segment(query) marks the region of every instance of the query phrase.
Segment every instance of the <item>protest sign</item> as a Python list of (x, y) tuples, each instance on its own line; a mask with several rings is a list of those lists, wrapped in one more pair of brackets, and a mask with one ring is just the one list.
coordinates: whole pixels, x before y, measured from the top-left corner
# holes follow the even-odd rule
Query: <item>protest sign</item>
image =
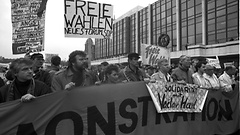
[(63, 90), (47, 95), (39, 97), (28, 103), (22, 103), (18, 100), (0, 104), (0, 135), (57, 135), (61, 134), (70, 135), (94, 135), (98, 134), (115, 135), (154, 135), (158, 134), (169, 135), (201, 135), (224, 134), (229, 134), (239, 130), (239, 93), (238, 89), (233, 91), (233, 93), (225, 94), (220, 91), (209, 91), (203, 110), (199, 113), (185, 113), (180, 112), (162, 113), (157, 113), (146, 86), (144, 82), (129, 82), (131, 83), (110, 84), (106, 84), (98, 86), (82, 87), (76, 88), (70, 91)]
[(141, 53), (142, 59), (142, 63), (148, 65), (157, 65), (157, 61), (160, 59), (164, 59), (164, 58), (168, 60), (170, 60), (170, 53), (168, 49), (167, 48), (153, 45), (142, 44), (141, 47)]
[(208, 91), (206, 90), (197, 88), (195, 85), (188, 84), (186, 85), (174, 83), (158, 81), (155, 83), (149, 83), (148, 86), (148, 90), (153, 100), (155, 106), (158, 112), (158, 113), (169, 112), (201, 112), (205, 102), (207, 95)]
[(59, 54), (54, 54), (46, 53), (45, 56), (45, 63), (51, 63), (51, 59), (53, 56), (57, 56)]
[(39, 8), (42, 1), (43, 0), (15, 0), (11, 0), (12, 20), (12, 50), (13, 54), (23, 54), (27, 52), (36, 52), (43, 51), (44, 49), (44, 39), (45, 19), (45, 12), (43, 12), (42, 17), (38, 17), (37, 14)]
[(112, 33), (113, 23), (113, 6), (110, 4), (100, 3), (88, 1), (78, 0), (64, 0), (64, 5), (65, 9), (64, 16), (65, 20), (64, 25), (65, 37), (72, 37), (93, 38), (108, 38), (110, 37)]
[(206, 57), (207, 63), (208, 64), (216, 68), (221, 68), (220, 64), (219, 59), (207, 58)]

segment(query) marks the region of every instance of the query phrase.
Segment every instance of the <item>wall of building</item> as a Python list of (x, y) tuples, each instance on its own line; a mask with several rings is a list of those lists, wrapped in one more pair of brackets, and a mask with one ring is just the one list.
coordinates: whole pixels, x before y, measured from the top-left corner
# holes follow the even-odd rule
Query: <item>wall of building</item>
[[(158, 37), (162, 34), (168, 34), (170, 38), (170, 42), (168, 47), (171, 51), (171, 59), (177, 59), (182, 54), (189, 55), (193, 57), (197, 57), (201, 56), (205, 57), (218, 55), (222, 57), (230, 55), (239, 58), (239, 0), (159, 0), (145, 7), (134, 11), (124, 15), (124, 16), (114, 22), (113, 31), (113, 39), (95, 39), (95, 55), (96, 60), (124, 56), (131, 52), (136, 52), (140, 53), (141, 43), (148, 44), (157, 45)], [(238, 50), (236, 51), (228, 51), (230, 50)]]

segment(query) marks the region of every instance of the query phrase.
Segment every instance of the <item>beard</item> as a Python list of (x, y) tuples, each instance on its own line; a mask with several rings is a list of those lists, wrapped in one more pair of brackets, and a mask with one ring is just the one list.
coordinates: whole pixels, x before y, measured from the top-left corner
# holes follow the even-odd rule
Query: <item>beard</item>
[(85, 62), (81, 65), (75, 65), (75, 67), (74, 68), (79, 71), (81, 72), (82, 71), (86, 69), (87, 67), (88, 69), (88, 64), (89, 63)]

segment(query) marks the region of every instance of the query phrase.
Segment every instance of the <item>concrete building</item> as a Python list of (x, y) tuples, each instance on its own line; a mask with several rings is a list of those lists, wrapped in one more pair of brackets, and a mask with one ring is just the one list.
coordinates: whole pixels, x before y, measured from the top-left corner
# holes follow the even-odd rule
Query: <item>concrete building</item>
[(221, 65), (226, 62), (232, 62), (239, 63), (239, 0), (159, 0), (146, 7), (137, 7), (114, 21), (113, 30), (113, 39), (95, 39), (95, 55), (92, 64), (99, 64), (100, 61), (108, 61), (111, 63), (117, 63), (126, 62), (126, 55), (131, 52), (136, 52), (140, 53), (141, 43), (146, 44), (157, 45), (159, 36), (163, 34), (169, 35), (170, 39), (169, 45), (167, 46), (171, 52), (171, 62), (176, 62), (178, 57), (183, 54), (189, 55), (194, 58), (203, 57), (212, 58), (218, 56), (221, 62)]

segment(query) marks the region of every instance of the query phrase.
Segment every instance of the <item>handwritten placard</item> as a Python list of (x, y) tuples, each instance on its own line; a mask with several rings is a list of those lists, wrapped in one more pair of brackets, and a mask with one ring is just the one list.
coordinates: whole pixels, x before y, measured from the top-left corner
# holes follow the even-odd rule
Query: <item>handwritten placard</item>
[(113, 6), (110, 4), (100, 3), (88, 1), (78, 0), (64, 0), (65, 11), (64, 15), (65, 23), (64, 21), (65, 26), (64, 29), (65, 33), (65, 37), (74, 37), (93, 38), (108, 38), (110, 37), (112, 33), (113, 23)]
[(166, 58), (164, 59), (170, 60), (170, 53), (168, 49), (167, 48), (153, 45), (142, 44), (141, 47), (142, 62), (143, 64), (152, 65), (157, 65), (157, 61), (160, 59)]
[(149, 83), (148, 85), (148, 89), (158, 113), (169, 112), (201, 112), (203, 108), (207, 95), (208, 91), (203, 89), (198, 88), (194, 85), (189, 84), (185, 85), (174, 83), (166, 83), (159, 81), (155, 82), (157, 83)]
[(12, 18), (12, 46), (13, 54), (22, 54), (28, 52), (36, 52), (43, 51), (44, 49), (44, 38), (45, 18), (45, 11), (42, 16), (43, 17), (38, 17), (37, 14), (39, 8), (42, 1), (43, 0), (11, 0), (11, 6), (12, 14), (11, 12)]
[(216, 68), (221, 68), (219, 59), (207, 58), (206, 59), (207, 61), (209, 65), (210, 65)]

